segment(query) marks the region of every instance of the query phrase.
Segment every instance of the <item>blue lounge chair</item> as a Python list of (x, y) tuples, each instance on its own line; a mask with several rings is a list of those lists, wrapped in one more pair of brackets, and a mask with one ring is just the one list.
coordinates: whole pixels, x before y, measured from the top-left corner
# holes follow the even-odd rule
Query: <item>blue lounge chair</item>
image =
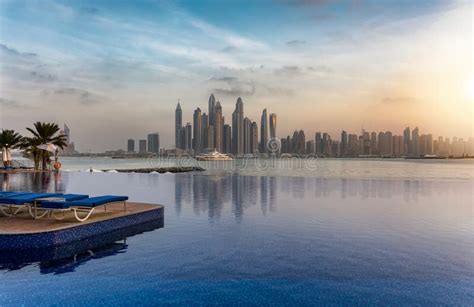
[[(84, 194), (63, 194), (55, 198), (58, 200), (42, 200), (40, 199), (36, 201), (34, 208), (32, 208), (36, 211), (34, 213), (30, 212), (30, 214), (36, 218), (41, 218), (52, 212), (52, 211), (50, 207), (52, 206), (43, 208), (43, 204), (56, 202), (57, 203), (64, 203), (74, 201), (81, 200), (89, 198), (89, 196)], [(38, 209), (40, 210), (44, 209), (44, 213), (38, 214)], [(30, 211), (32, 210), (30, 206)]]
[[(126, 196), (122, 196), (106, 195), (104, 196), (100, 196), (82, 199), (83, 200), (67, 201), (47, 201), (41, 202), (41, 209), (48, 209), (52, 211), (52, 215), (55, 219), (59, 220), (64, 218), (64, 213), (62, 217), (58, 217), (55, 213), (58, 211), (65, 213), (65, 212), (70, 211), (74, 212), (74, 216), (78, 222), (82, 222), (86, 221), (91, 215), (95, 208), (103, 205), (106, 212), (106, 205), (119, 202), (123, 202), (124, 206), (124, 211), (126, 211), (126, 202), (129, 198)], [(82, 217), (78, 216), (78, 212), (85, 213), (86, 215)]]
[[(35, 204), (36, 199), (49, 197), (53, 197), (63, 195), (60, 193), (27, 193), (21, 194), (21, 193), (16, 195), (10, 196), (0, 196), (0, 211), (5, 215), (10, 216), (18, 214), (21, 210), (31, 206)], [(8, 214), (3, 208), (7, 206), (9, 209)], [(13, 211), (14, 208), (17, 211)], [(31, 215), (31, 209), (30, 212)]]

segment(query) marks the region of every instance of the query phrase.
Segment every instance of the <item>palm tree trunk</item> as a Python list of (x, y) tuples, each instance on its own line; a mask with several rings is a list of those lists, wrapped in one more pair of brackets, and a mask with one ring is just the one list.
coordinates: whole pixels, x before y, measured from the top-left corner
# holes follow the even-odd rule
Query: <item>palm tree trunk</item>
[(46, 152), (44, 151), (43, 150), (42, 157), (42, 168), (43, 170), (47, 170), (46, 156)]

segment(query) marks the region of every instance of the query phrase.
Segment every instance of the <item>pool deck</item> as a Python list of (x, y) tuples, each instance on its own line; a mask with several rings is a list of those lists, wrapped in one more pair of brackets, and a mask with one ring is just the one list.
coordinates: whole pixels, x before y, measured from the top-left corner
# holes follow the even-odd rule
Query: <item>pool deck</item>
[(58, 221), (48, 218), (34, 219), (26, 213), (12, 217), (0, 216), (0, 249), (13, 249), (40, 248), (50, 246), (55, 246), (72, 242), (94, 236), (129, 227), (133, 227), (142, 223), (159, 220), (163, 221), (164, 217), (164, 207), (160, 205), (140, 203), (127, 202), (127, 210), (125, 213), (123, 204), (109, 204), (106, 212), (102, 206), (96, 209), (88, 220), (84, 222), (78, 222), (68, 215), (65, 220)]

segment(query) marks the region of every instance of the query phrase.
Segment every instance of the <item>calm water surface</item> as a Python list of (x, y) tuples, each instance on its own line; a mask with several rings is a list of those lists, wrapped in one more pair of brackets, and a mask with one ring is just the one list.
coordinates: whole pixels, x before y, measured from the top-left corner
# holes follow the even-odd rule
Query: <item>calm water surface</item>
[[(57, 175), (18, 174), (0, 177), (3, 190), (55, 191), (94, 194), (128, 194), (133, 201), (165, 204), (164, 227), (137, 228), (133, 233), (116, 234), (106, 241), (43, 252), (41, 257), (25, 255), (17, 256), (0, 252), (0, 305), (88, 305), (175, 304), (190, 305), (223, 304), (227, 305), (260, 304), (314, 305), (319, 304), (374, 304), (471, 305), (474, 300), (474, 242), (472, 165), (417, 163), (409, 163), (420, 172), (415, 176), (410, 168), (401, 173), (397, 166), (389, 176), (386, 169), (378, 179), (371, 179), (362, 173), (357, 176), (278, 176), (246, 176), (239, 174), (203, 173), (193, 174), (122, 174), (67, 172)], [(346, 163), (339, 168), (348, 172), (361, 168), (357, 161), (352, 169)]]

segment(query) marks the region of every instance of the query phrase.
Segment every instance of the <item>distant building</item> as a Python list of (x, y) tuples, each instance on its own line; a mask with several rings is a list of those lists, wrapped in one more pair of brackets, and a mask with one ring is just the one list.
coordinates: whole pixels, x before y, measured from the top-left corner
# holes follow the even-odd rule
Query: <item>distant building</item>
[(261, 120), (260, 135), (261, 133), (260, 140), (260, 151), (261, 153), (265, 153), (267, 152), (268, 134), (268, 124), (267, 113), (267, 108), (262, 111)]
[(139, 153), (146, 153), (147, 151), (147, 140), (139, 140)]
[(243, 123), (243, 127), (244, 127), (243, 131), (244, 131), (243, 135), (244, 141), (244, 154), (248, 154), (252, 153), (251, 144), (251, 128), (252, 124), (251, 120), (247, 117), (245, 117)]
[(223, 129), (223, 152), (226, 153), (231, 153), (232, 151), (232, 129), (230, 125), (226, 124)]
[(193, 120), (193, 144), (194, 154), (198, 154), (202, 152), (202, 117), (200, 108), (198, 108), (194, 111)]
[(321, 132), (316, 132), (315, 135), (315, 153), (318, 155), (322, 155), (323, 152), (322, 147), (322, 139)]
[(128, 139), (127, 142), (127, 152), (131, 153), (135, 152), (135, 143), (134, 139)]
[(407, 156), (412, 154), (411, 142), (410, 133), (410, 128), (408, 127), (406, 127), (403, 132), (403, 143), (404, 147), (403, 150), (405, 155), (407, 155)]
[(412, 130), (412, 142), (411, 140), (412, 148), (412, 152), (413, 156), (417, 156), (416, 157), (420, 155), (420, 149), (419, 134), (419, 130), (417, 126), (416, 128)]
[(184, 149), (189, 152), (193, 149), (192, 146), (192, 127), (191, 123), (188, 122), (186, 125), (185, 130), (186, 128), (185, 139), (185, 147)]
[(254, 121), (251, 125), (250, 137), (251, 137), (250, 143), (251, 145), (250, 152), (253, 154), (257, 154), (258, 152), (258, 124), (255, 122)]
[(204, 112), (202, 115), (202, 149), (205, 149), (209, 147), (209, 138), (208, 134), (209, 128), (209, 115)]
[(341, 133), (341, 139), (340, 148), (341, 156), (343, 157), (347, 156), (348, 152), (348, 143), (347, 132), (343, 130)]
[(157, 133), (152, 133), (147, 135), (148, 144), (148, 152), (150, 153), (154, 153), (158, 154), (160, 146), (159, 145), (159, 134)]
[(243, 102), (240, 96), (236, 103), (235, 109), (232, 115), (232, 152), (237, 155), (242, 155), (244, 151), (243, 132), (243, 117), (244, 115)]
[(70, 130), (66, 123), (64, 125), (63, 130), (60, 131), (60, 134), (64, 135), (66, 138), (66, 144), (62, 150), (61, 151), (62, 154), (72, 154), (76, 152), (74, 142), (71, 141), (70, 132)]
[(270, 138), (276, 138), (277, 119), (277, 115), (275, 113), (271, 113), (269, 116), (270, 128)]
[(224, 119), (222, 115), (222, 109), (221, 105), (219, 101), (217, 101), (216, 105), (215, 105), (213, 118), (214, 124), (213, 122), (214, 128), (214, 146), (218, 152), (223, 152), (223, 131)]
[(179, 101), (178, 103), (175, 112), (175, 148), (181, 148), (181, 143), (180, 138), (182, 126), (182, 112), (181, 107)]

